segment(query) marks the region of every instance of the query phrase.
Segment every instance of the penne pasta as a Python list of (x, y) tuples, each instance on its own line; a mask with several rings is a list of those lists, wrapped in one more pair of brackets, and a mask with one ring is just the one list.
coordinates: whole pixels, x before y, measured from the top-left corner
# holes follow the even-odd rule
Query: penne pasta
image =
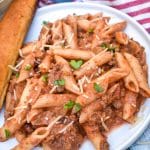
[(94, 52), (97, 47), (98, 47), (98, 50), (100, 50), (99, 46), (102, 42), (102, 30), (105, 28), (106, 24), (105, 20), (104, 19), (100, 19), (100, 20), (96, 22), (96, 27), (94, 31), (94, 36), (92, 42), (92, 47), (91, 48)]
[(89, 105), (88, 105), (84, 108), (81, 110), (81, 112), (79, 120), (80, 123), (85, 123), (87, 120), (88, 122), (88, 120), (94, 112), (99, 110), (103, 109), (103, 105), (101, 104), (99, 100), (97, 100), (95, 101)]
[(76, 77), (78, 79), (84, 76), (85, 75), (89, 75), (93, 73), (95, 70), (96, 72), (97, 67), (98, 67), (108, 62), (112, 59), (113, 56), (111, 52), (103, 51), (99, 53), (90, 59), (90, 60), (83, 64), (79, 70), (74, 71), (74, 74)]
[(120, 31), (121, 32), (116, 32), (115, 35), (115, 37), (118, 43), (125, 45), (127, 45), (129, 40), (128, 37), (124, 32)]
[(78, 43), (77, 45), (78, 41), (77, 43), (77, 38), (76, 34), (70, 25), (69, 25), (65, 23), (63, 23), (63, 28), (65, 39), (66, 39), (69, 46), (73, 49), (77, 49), (78, 47)]
[(52, 59), (52, 56), (50, 55), (46, 55), (43, 60), (39, 66), (41, 72), (44, 73), (48, 72), (48, 71), (50, 68), (51, 63)]
[(93, 125), (95, 126), (93, 129), (92, 125), (84, 124), (83, 123), (83, 127), (86, 133), (88, 138), (90, 139), (94, 146), (96, 150), (108, 150), (108, 148), (109, 150), (108, 145), (106, 141), (106, 138), (100, 133), (99, 128), (97, 125)]
[(127, 91), (125, 95), (124, 101), (123, 112), (123, 118), (124, 120), (129, 121), (129, 119), (133, 116), (137, 109), (137, 102), (136, 104), (137, 98), (137, 93), (131, 92), (132, 91)]
[(126, 70), (130, 73), (125, 77), (124, 78), (125, 87), (130, 90), (137, 93), (139, 92), (139, 86), (135, 76), (128, 62), (124, 57), (122, 54), (117, 52), (115, 55), (116, 57), (117, 62), (119, 67), (124, 69), (125, 70)]
[[(35, 88), (35, 84), (38, 84), (33, 82), (32, 82), (29, 80), (26, 85), (24, 90), (23, 91), (21, 98), (15, 110), (14, 115), (10, 118), (8, 118), (4, 124), (0, 129), (0, 141), (4, 141), (8, 138), (5, 135), (5, 130), (8, 129), (12, 136), (22, 125), (23, 125), (26, 120), (25, 115), (26, 117), (27, 111), (27, 110), (29, 103), (31, 104), (35, 102), (35, 101), (38, 97), (40, 93), (40, 87), (38, 91), (34, 91), (34, 93), (32, 90), (32, 94), (30, 91), (34, 88)], [(30, 98), (30, 99), (27, 98), (31, 97)]]
[(50, 123), (48, 126), (49, 127), (41, 127), (36, 129), (30, 136), (25, 139), (19, 144), (14, 148), (12, 149), (15, 150), (30, 150), (36, 146), (37, 145), (48, 136), (52, 128), (55, 124), (61, 117), (62, 116), (59, 116), (56, 118), (51, 122)]
[[(99, 98), (104, 94), (105, 94), (108, 88), (108, 85), (121, 79), (128, 75), (128, 72), (121, 68), (116, 68), (112, 69), (106, 73), (97, 78), (91, 82), (92, 83), (87, 84), (85, 91), (82, 95), (78, 96), (76, 100), (76, 103), (78, 103), (82, 106), (85, 106), (89, 104), (98, 98)], [(95, 84), (97, 85), (95, 88)], [(96, 88), (97, 86), (98, 88), (98, 89)], [(84, 96), (85, 94), (86, 96), (86, 97)]]
[(99, 111), (106, 108), (108, 104), (109, 106), (113, 101), (117, 99), (117, 96), (114, 95), (117, 95), (118, 88), (120, 88), (119, 85), (120, 84), (115, 83), (117, 84), (115, 84), (109, 89), (108, 90), (106, 94), (108, 95), (109, 99), (107, 102), (107, 103), (100, 98), (100, 99), (93, 102), (89, 105), (88, 105), (81, 110), (81, 115), (80, 113), (79, 121), (80, 123), (84, 123), (90, 120), (88, 119), (91, 118), (92, 114), (97, 111)]
[(71, 92), (72, 92), (78, 95), (80, 94), (80, 91), (74, 78), (70, 67), (67, 61), (61, 57), (59, 56), (55, 56), (56, 62), (61, 65), (62, 65), (63, 76), (62, 74), (62, 76), (65, 81), (65, 88)]
[(150, 89), (147, 82), (146, 77), (145, 77), (141, 66), (140, 65), (140, 64), (136, 57), (135, 57), (128, 53), (124, 53), (124, 57), (125, 56), (133, 71), (138, 82), (141, 92), (142, 91), (141, 95), (142, 94), (147, 97), (149, 97), (150, 95)]
[(105, 29), (105, 33), (103, 34), (107, 35), (110, 35), (115, 33), (116, 32), (124, 30), (127, 24), (126, 21), (122, 21), (124, 22), (120, 22), (112, 25)]
[(14, 83), (16, 82), (16, 79), (12, 79), (14, 80), (10, 81), (11, 83), (9, 86), (9, 87), (6, 97), (5, 112), (5, 119), (9, 118), (10, 117), (14, 114), (15, 108), (18, 104), (21, 97), (23, 91), (26, 84), (27, 83), (23, 82), (18, 84)]
[(24, 62), (25, 63), (23, 63), (21, 68), (19, 77), (17, 81), (17, 83), (21, 82), (25, 80), (30, 77), (30, 73), (33, 71), (34, 63), (35, 58), (34, 58), (33, 54), (28, 55), (25, 59)]
[(66, 19), (68, 19), (66, 21), (72, 28), (75, 35), (75, 39), (78, 40), (77, 37), (77, 17), (76, 16), (68, 15)]
[(74, 101), (76, 98), (77, 97), (73, 94), (46, 94), (39, 97), (39, 98), (32, 107), (32, 108), (36, 109), (39, 108), (54, 107), (60, 106), (64, 105), (67, 101), (72, 100)]
[(85, 19), (81, 19), (77, 21), (78, 27), (82, 29), (83, 30), (87, 31), (90, 27), (90, 23), (91, 24), (89, 20)]
[(51, 33), (52, 31), (52, 40), (54, 44), (58, 43), (58, 41), (62, 41), (63, 39), (63, 32), (62, 21), (60, 20), (56, 21), (52, 26)]
[(36, 50), (35, 47), (36, 49), (36, 43), (37, 41), (33, 42), (30, 42), (25, 45), (21, 50), (20, 48), (20, 55), (21, 57), (25, 57)]
[(56, 55), (58, 55), (64, 58), (69, 59), (77, 59), (88, 60), (94, 56), (95, 54), (94, 53), (90, 51), (80, 50), (74, 49), (76, 50), (72, 49), (53, 49), (53, 53)]

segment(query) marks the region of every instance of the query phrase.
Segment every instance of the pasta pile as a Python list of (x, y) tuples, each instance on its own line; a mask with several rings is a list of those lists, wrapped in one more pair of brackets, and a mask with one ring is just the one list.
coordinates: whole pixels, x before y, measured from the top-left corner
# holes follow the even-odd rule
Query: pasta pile
[(39, 145), (45, 150), (78, 150), (83, 141), (86, 137), (91, 140), (96, 150), (106, 150), (110, 148), (107, 142), (107, 133), (115, 127), (120, 125), (125, 122), (133, 123), (135, 120), (135, 116), (146, 97), (150, 97), (150, 89), (147, 82), (147, 67), (144, 48), (137, 42), (130, 38), (123, 31), (127, 25), (125, 21), (110, 25), (109, 22), (110, 18), (104, 16), (100, 13), (94, 15), (88, 14), (78, 16), (74, 14), (62, 19), (58, 20), (53, 23), (44, 21), (42, 29), (38, 40), (25, 44), (20, 51), (20, 55), (15, 66), (9, 66), (14, 72), (11, 78), (6, 98), (5, 117), (5, 123), (0, 129), (0, 141), (4, 141), (15, 135), (19, 143), (13, 150), (29, 150)]

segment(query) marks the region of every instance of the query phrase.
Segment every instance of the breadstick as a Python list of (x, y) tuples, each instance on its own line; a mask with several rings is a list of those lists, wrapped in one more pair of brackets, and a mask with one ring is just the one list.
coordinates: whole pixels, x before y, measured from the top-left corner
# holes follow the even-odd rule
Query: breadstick
[(8, 67), (8, 65), (14, 65), (16, 60), (18, 56), (18, 51), (21, 47), (31, 21), (33, 16), (37, 0), (13, 0), (13, 1), (6, 12), (1, 21), (0, 26), (0, 107), (1, 109), (4, 100), (7, 87), (12, 71)]

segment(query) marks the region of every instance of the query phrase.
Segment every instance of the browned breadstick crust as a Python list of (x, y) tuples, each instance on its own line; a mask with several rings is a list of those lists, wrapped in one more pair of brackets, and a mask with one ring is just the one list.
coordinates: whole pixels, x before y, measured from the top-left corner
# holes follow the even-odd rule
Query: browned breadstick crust
[(4, 100), (7, 87), (12, 71), (8, 68), (8, 65), (14, 65), (16, 60), (18, 56), (18, 51), (22, 44), (33, 16), (36, 6), (36, 4), (37, 0), (13, 0), (7, 11), (0, 22), (0, 107), (1, 109)]

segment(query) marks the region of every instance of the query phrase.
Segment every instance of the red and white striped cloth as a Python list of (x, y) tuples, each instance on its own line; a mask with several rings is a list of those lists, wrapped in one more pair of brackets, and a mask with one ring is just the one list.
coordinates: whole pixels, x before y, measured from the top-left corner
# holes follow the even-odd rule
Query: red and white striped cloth
[(110, 6), (122, 11), (122, 12), (126, 13), (131, 16), (135, 19), (150, 33), (150, 0), (39, 0), (39, 7), (46, 5), (47, 5), (60, 2), (74, 2), (72, 1), (81, 2), (85, 2), (98, 3)]

